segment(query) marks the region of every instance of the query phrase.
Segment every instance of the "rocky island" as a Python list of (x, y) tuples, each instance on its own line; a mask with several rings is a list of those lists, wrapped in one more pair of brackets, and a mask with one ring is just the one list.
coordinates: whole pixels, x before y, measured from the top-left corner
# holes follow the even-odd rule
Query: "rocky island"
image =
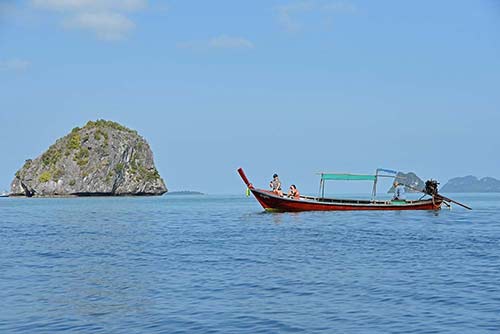
[(112, 121), (98, 120), (89, 122), (82, 128), (76, 127), (67, 135), (59, 139), (41, 155), (35, 159), (26, 161), (23, 167), (15, 173), (15, 177), (11, 184), (11, 196), (42, 197), (67, 196), (111, 196), (134, 195), (162, 195), (168, 191), (154, 164), (153, 155), (149, 145), (137, 132)]

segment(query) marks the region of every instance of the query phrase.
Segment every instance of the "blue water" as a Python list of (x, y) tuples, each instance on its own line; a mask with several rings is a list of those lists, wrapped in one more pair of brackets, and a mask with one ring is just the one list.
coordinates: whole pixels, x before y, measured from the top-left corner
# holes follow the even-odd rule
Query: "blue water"
[(439, 212), (369, 212), (263, 213), (253, 198), (205, 196), (168, 196), (153, 198), (7, 199), (0, 199), (0, 333), (338, 333), (500, 333), (500, 195), (464, 195), (456, 197), (474, 207), (470, 212), (457, 207)]

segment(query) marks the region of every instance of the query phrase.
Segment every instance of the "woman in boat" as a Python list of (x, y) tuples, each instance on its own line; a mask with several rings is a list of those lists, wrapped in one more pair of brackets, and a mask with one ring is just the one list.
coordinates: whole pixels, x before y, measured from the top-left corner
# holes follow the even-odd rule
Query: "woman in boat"
[(294, 184), (293, 183), (290, 187), (288, 194), (288, 196), (289, 198), (298, 199), (300, 198), (300, 194), (298, 190)]
[(270, 188), (272, 188), (272, 191), (278, 195), (281, 196), (283, 196), (283, 194), (281, 186), (281, 182), (277, 174), (275, 174), (273, 175), (273, 179), (274, 180), (270, 181)]
[(394, 185), (393, 183), (394, 189), (394, 195), (393, 200), (405, 200), (405, 189), (403, 185), (398, 183), (397, 181), (394, 181)]

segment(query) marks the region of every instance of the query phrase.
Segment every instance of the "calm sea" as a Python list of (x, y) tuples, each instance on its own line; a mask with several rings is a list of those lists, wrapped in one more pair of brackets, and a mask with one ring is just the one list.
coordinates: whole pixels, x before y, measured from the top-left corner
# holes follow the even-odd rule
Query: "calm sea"
[(368, 212), (264, 213), (253, 198), (212, 196), (168, 196), (152, 198), (6, 199), (0, 199), (0, 333), (363, 333), (500, 333), (500, 195), (460, 195), (455, 198), (470, 205), (476, 210), (468, 211), (457, 207), (439, 212)]

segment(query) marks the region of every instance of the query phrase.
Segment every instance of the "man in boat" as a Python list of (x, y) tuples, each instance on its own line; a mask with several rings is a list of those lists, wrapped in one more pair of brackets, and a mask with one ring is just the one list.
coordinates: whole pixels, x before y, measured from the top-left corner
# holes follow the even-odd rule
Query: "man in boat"
[(281, 196), (283, 196), (283, 194), (281, 186), (281, 182), (277, 174), (275, 174), (273, 175), (273, 179), (274, 180), (270, 181), (270, 188), (272, 188), (272, 191), (278, 195)]
[(393, 185), (394, 187), (394, 193), (393, 200), (404, 200), (406, 199), (405, 194), (405, 189), (403, 185), (398, 183), (397, 181), (394, 181)]
[(300, 194), (298, 190), (294, 184), (293, 183), (290, 187), (289, 191), (287, 195), (290, 198), (296, 199), (300, 199)]

